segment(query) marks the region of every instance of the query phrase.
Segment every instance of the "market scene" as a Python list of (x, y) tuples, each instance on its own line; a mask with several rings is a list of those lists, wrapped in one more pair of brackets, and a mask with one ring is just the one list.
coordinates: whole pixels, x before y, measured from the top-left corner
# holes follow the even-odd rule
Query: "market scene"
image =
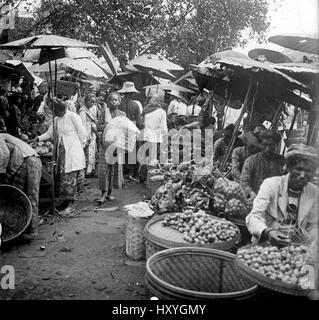
[(318, 9), (316, 0), (297, 1), (213, 0), (148, 0), (108, 1), (102, 0), (0, 1), (0, 300), (265, 300), (319, 300), (319, 250), (319, 134), (319, 35), (308, 31), (306, 22), (293, 22), (293, 18), (313, 22), (318, 32), (318, 19), (311, 19)]

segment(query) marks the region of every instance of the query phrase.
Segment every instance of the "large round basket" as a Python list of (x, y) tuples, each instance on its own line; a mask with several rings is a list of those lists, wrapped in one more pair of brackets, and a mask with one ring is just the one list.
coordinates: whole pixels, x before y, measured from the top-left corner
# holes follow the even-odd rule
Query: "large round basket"
[(32, 216), (32, 208), (31, 203), (29, 199), (26, 194), (19, 189), (13, 186), (9, 185), (0, 185), (0, 222), (2, 226), (2, 241), (5, 242), (12, 240), (20, 235), (25, 231), (29, 224), (31, 220)]
[(162, 226), (162, 221), (167, 214), (154, 216), (146, 225), (144, 231), (146, 250), (146, 258), (147, 260), (150, 256), (159, 251), (171, 248), (180, 247), (202, 247), (216, 249), (226, 251), (232, 251), (235, 247), (240, 241), (240, 232), (237, 226), (237, 236), (233, 239), (231, 241), (214, 243), (202, 244), (191, 243), (183, 239), (183, 234), (172, 228)]
[(234, 265), (235, 255), (223, 251), (206, 248), (185, 247), (169, 249), (156, 253), (147, 261), (145, 281), (147, 296), (155, 296), (160, 299), (169, 300), (187, 299), (187, 300), (210, 299), (245, 299), (255, 296), (258, 287), (252, 282), (241, 277)]
[[(250, 268), (237, 258), (235, 260), (235, 265), (239, 272), (244, 278), (253, 282), (256, 284), (271, 290), (290, 295), (299, 296), (307, 296), (311, 294), (311, 290), (305, 290), (300, 287), (299, 286), (287, 283), (277, 280), (271, 279), (254, 270)], [(250, 248), (254, 245), (248, 245), (240, 249), (246, 248)]]

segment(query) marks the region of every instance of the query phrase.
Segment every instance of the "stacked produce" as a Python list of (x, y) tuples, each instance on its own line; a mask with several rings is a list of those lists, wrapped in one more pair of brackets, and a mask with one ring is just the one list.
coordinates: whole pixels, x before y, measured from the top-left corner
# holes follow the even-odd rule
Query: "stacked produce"
[(238, 236), (238, 228), (230, 222), (224, 219), (217, 219), (207, 214), (203, 211), (199, 211), (195, 213), (191, 210), (186, 210), (182, 213), (171, 214), (165, 217), (162, 223), (163, 226), (168, 226), (173, 228), (184, 234), (183, 235), (183, 239), (187, 241), (193, 243), (198, 243), (202, 244), (222, 242), (231, 241)]
[(244, 263), (247, 266), (257, 272), (273, 280), (278, 280), (289, 284), (301, 286), (302, 280), (306, 273), (302, 270), (306, 257), (308, 247), (303, 245), (291, 245), (286, 247), (280, 248), (273, 246), (263, 247), (258, 245), (240, 249), (237, 254), (238, 259)]
[(183, 163), (175, 167), (167, 166), (167, 170), (162, 168), (161, 171), (165, 177), (165, 184), (157, 190), (157, 192), (151, 197), (151, 204), (155, 211), (160, 213), (169, 212), (175, 212), (183, 209), (186, 207), (191, 207), (195, 210), (200, 209), (207, 210), (209, 206), (209, 200), (212, 195), (212, 190), (215, 180), (211, 173), (211, 168), (199, 165), (195, 165), (190, 163)]
[(31, 145), (31, 146), (38, 154), (39, 155), (46, 155), (52, 153), (53, 149), (53, 146), (51, 142), (49, 141), (45, 142), (33, 142)]
[(224, 216), (227, 218), (231, 217), (238, 218), (243, 218), (249, 213), (249, 209), (243, 191), (241, 187), (237, 182), (222, 178), (218, 178), (216, 182), (214, 188), (213, 207), (213, 211), (222, 216)]

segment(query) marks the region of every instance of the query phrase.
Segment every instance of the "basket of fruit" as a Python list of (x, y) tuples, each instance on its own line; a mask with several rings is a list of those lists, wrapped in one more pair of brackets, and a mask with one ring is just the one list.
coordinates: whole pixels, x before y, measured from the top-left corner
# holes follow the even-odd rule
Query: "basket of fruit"
[(242, 276), (254, 282), (259, 285), (272, 290), (291, 295), (308, 296), (311, 292), (311, 290), (305, 289), (305, 282), (307, 279), (307, 272), (304, 267), (308, 249), (308, 247), (303, 245), (290, 245), (286, 247), (279, 248), (275, 246), (268, 246), (265, 244), (260, 245), (250, 245), (240, 248), (237, 253), (235, 263)]
[(147, 223), (144, 230), (144, 234), (146, 241), (146, 257), (147, 259), (156, 252), (166, 249), (176, 247), (194, 246), (199, 247), (205, 247), (227, 251), (232, 251), (240, 241), (240, 232), (237, 226), (226, 220), (211, 216), (202, 211), (196, 212), (195, 213), (191, 210), (186, 210), (183, 212), (156, 216)]
[(53, 150), (53, 146), (51, 142), (49, 141), (45, 141), (47, 142), (35, 142), (31, 143), (31, 147), (39, 154), (37, 155), (44, 156), (48, 156), (52, 155)]
[(252, 282), (242, 277), (234, 265), (235, 255), (227, 252), (208, 248), (189, 247), (166, 249), (153, 255), (148, 260), (146, 266), (145, 284), (147, 296), (155, 296), (160, 299), (165, 300), (175, 300), (183, 299), (187, 300), (212, 299), (245, 299), (253, 297), (256, 293), (258, 287)]
[(12, 240), (20, 235), (25, 231), (29, 224), (31, 220), (32, 216), (32, 208), (31, 203), (28, 197), (19, 189), (13, 186), (9, 185), (0, 185), (0, 223), (2, 226), (2, 241), (5, 242)]

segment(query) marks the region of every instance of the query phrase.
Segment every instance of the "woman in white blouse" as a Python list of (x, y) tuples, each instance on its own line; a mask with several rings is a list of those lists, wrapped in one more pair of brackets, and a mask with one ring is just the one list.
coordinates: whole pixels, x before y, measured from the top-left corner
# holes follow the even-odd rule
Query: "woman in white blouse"
[[(83, 148), (85, 147), (87, 135), (80, 116), (75, 113), (68, 110), (66, 104), (60, 100), (56, 99), (53, 102), (55, 116), (54, 123), (57, 135), (57, 160), (59, 171), (59, 179), (58, 184), (60, 187), (60, 194), (62, 201), (64, 199), (65, 209), (59, 213), (65, 216), (69, 216), (75, 212), (74, 203), (76, 194), (80, 189), (83, 183), (84, 178), (85, 158)], [(47, 132), (37, 138), (38, 141), (46, 141), (53, 137), (53, 126), (52, 123)]]

